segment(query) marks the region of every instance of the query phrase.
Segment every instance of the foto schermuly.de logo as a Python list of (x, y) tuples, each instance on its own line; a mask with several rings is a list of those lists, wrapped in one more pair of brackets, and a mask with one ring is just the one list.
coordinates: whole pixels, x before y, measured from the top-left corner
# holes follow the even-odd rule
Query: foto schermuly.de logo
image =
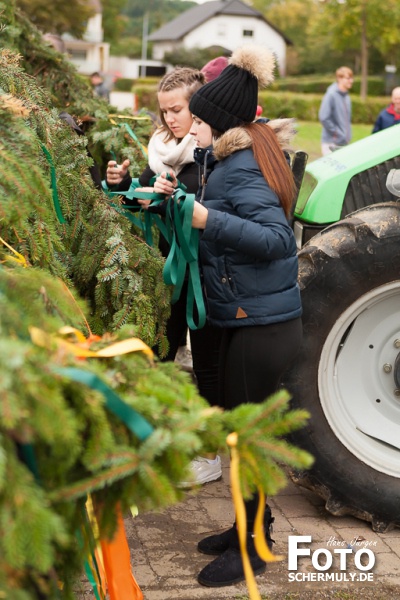
[[(350, 543), (340, 540), (331, 535), (326, 544), (329, 548), (322, 548), (312, 551), (308, 546), (312, 541), (312, 536), (288, 536), (288, 582), (319, 581), (342, 582), (350, 581), (357, 582), (373, 581), (373, 575), (372, 570), (375, 564), (375, 555), (370, 546), (376, 546), (376, 542), (354, 539)], [(302, 571), (299, 570), (299, 558), (302, 559)], [(314, 571), (304, 572), (310, 568), (310, 561)]]

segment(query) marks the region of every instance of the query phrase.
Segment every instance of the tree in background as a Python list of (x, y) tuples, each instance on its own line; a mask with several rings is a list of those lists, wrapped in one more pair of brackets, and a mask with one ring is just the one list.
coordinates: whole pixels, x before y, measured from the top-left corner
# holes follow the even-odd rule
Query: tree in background
[[(105, 36), (106, 41), (112, 41), (111, 50), (113, 54), (120, 55), (124, 54), (132, 58), (141, 58), (144, 15), (147, 15), (149, 33), (157, 29), (183, 12), (196, 5), (195, 2), (176, 0), (125, 0), (122, 11), (123, 18), (125, 19), (125, 29), (123, 34), (119, 40), (109, 39), (106, 35), (108, 31), (105, 26)], [(105, 0), (106, 3), (110, 0)]]
[(44, 0), (16, 0), (16, 6), (24, 12), (38, 29), (44, 33), (51, 33), (58, 34), (69, 33), (77, 38), (81, 38), (85, 31), (87, 20), (95, 14), (95, 9), (93, 4), (84, 0), (69, 0), (66, 2), (63, 0), (54, 0), (51, 2)]
[(293, 41), (294, 47), (288, 50), (288, 70), (294, 74), (319, 73), (333, 73), (341, 64), (348, 64), (357, 73), (361, 73), (363, 80), (361, 91), (362, 98), (366, 96), (367, 74), (382, 72), (384, 64), (392, 64), (400, 66), (400, 3), (396, 0), (389, 0), (383, 4), (378, 0), (253, 0), (253, 6), (282, 31)]
[[(331, 23), (332, 41), (334, 47), (341, 49), (351, 48), (357, 50), (361, 75), (361, 97), (365, 99), (367, 95), (369, 64), (370, 53), (378, 52), (389, 62), (393, 62), (395, 48), (398, 48), (400, 40), (400, 6), (397, 0), (388, 0), (384, 5), (378, 0), (325, 0), (323, 15)], [(400, 54), (397, 52), (397, 60)]]

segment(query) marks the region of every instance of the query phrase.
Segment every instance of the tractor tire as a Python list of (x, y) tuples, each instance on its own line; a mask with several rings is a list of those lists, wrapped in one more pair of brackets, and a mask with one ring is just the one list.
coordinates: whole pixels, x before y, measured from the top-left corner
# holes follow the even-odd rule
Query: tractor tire
[(325, 229), (310, 240), (299, 253), (299, 283), (302, 295), (304, 336), (302, 348), (295, 363), (284, 377), (283, 386), (291, 392), (293, 408), (307, 409), (311, 416), (306, 426), (291, 436), (291, 441), (314, 455), (315, 461), (309, 472), (291, 472), (292, 479), (298, 484), (314, 491), (326, 501), (326, 509), (335, 516), (350, 515), (371, 522), (374, 531), (385, 532), (400, 524), (400, 203), (392, 202), (366, 207)]

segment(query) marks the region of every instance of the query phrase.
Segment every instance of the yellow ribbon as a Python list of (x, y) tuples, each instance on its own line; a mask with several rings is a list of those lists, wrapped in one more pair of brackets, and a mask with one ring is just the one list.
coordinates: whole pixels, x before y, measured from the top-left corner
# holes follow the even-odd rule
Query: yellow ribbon
[(94, 550), (95, 558), (97, 562), (97, 570), (94, 564), (93, 558), (90, 555), (87, 557), (88, 563), (91, 568), (93, 577), (97, 585), (97, 588), (101, 596), (102, 600), (105, 600), (107, 592), (106, 585), (106, 577), (104, 567), (104, 561), (101, 546), (99, 541), (100, 537), (99, 530), (94, 510), (92, 499), (89, 494), (86, 501), (86, 509), (89, 521), (93, 532), (93, 536), (96, 543), (96, 546)]
[[(29, 330), (31, 337), (33, 343), (38, 346), (47, 348), (51, 348), (54, 343), (60, 348), (64, 349), (78, 358), (85, 358), (89, 357), (106, 358), (113, 357), (137, 351), (141, 351), (153, 359), (153, 351), (143, 341), (138, 338), (129, 338), (110, 345), (97, 351), (92, 351), (81, 344), (90, 344), (90, 338), (88, 339), (77, 329), (70, 327), (64, 327), (59, 330), (59, 335), (55, 336), (51, 335), (40, 329), (35, 327), (30, 327)], [(72, 334), (76, 337), (77, 343), (70, 342), (59, 336)], [(102, 339), (95, 336), (96, 340)]]
[(151, 117), (147, 115), (141, 116), (131, 116), (120, 114), (109, 114), (108, 116), (110, 121), (112, 124), (116, 124), (115, 122), (111, 121), (111, 117), (113, 117), (123, 119), (138, 120), (136, 121), (145, 120), (151, 120)]
[[(244, 572), (250, 600), (261, 600), (261, 596), (258, 590), (256, 582), (247, 551), (247, 546), (246, 542), (247, 532), (246, 511), (240, 487), (239, 470), (240, 457), (237, 447), (238, 437), (237, 433), (233, 432), (227, 436), (227, 443), (231, 450), (230, 477), (231, 489), (235, 510), (240, 549), (243, 563)], [(263, 519), (265, 503), (265, 496), (263, 490), (259, 487), (259, 504), (256, 517), (254, 529), (254, 541), (257, 552), (261, 559), (267, 562), (273, 562), (282, 560), (283, 556), (273, 555), (269, 549), (265, 540)]]
[(0, 238), (0, 242), (13, 252), (16, 256), (18, 258), (16, 258), (12, 256), (7, 256), (6, 259), (7, 260), (13, 261), (18, 263), (19, 264), (23, 264), (21, 265), (25, 268), (29, 266), (24, 256), (18, 252), (11, 246), (1, 237)]

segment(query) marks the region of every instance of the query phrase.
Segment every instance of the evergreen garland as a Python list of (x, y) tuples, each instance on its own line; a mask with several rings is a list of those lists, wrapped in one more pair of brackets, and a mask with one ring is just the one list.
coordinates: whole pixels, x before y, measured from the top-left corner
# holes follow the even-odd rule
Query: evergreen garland
[[(102, 536), (111, 536), (116, 524), (116, 507), (125, 511), (134, 503), (142, 510), (161, 508), (184, 497), (178, 483), (187, 477), (188, 463), (198, 454), (219, 447), (224, 451), (227, 434), (237, 430), (242, 458), (240, 476), (245, 497), (260, 486), (268, 493), (274, 493), (286, 483), (280, 463), (301, 467), (310, 465), (310, 457), (283, 440), (286, 433), (305, 424), (306, 413), (289, 411), (287, 394), (282, 392), (259, 406), (247, 405), (226, 413), (209, 407), (188, 376), (173, 363), (161, 363), (138, 351), (111, 358), (78, 358), (73, 349), (97, 351), (117, 341), (138, 337), (150, 345), (165, 344), (164, 331), (171, 294), (162, 281), (163, 260), (158, 250), (147, 245), (140, 234), (94, 185), (87, 169), (92, 165), (88, 147), (102, 168), (114, 153), (130, 158), (134, 173), (146, 162), (141, 149), (123, 124), (129, 124), (144, 147), (153, 127), (145, 120), (133, 121), (129, 113), (119, 115), (103, 101), (93, 98), (86, 82), (63, 57), (43, 44), (40, 33), (10, 4), (0, 3), (0, 289), (0, 595), (17, 600), (72, 600), (74, 583), (90, 550), (90, 532), (85, 517), (85, 503), (89, 493), (93, 499)], [(154, 432), (143, 440), (109, 409), (105, 395), (71, 377), (70, 367), (94, 379), (149, 422)], [(58, 114), (66, 110), (87, 133), (79, 137)]]
[[(141, 169), (145, 161), (141, 149), (120, 124), (129, 123), (129, 115), (110, 118), (112, 108), (102, 101), (93, 98), (69, 63), (52, 49), (36, 50), (44, 46), (40, 36), (22, 17), (18, 20), (7, 7), (3, 16), (4, 24), (3, 34), (11, 46), (22, 45), (30, 58), (25, 60), (7, 47), (0, 50), (0, 132), (3, 148), (1, 162), (0, 202), (2, 209), (1, 236), (27, 259), (30, 264), (47, 268), (54, 274), (64, 277), (91, 305), (90, 324), (95, 333), (116, 329), (127, 323), (134, 324), (140, 337), (151, 346), (157, 343), (166, 351), (165, 325), (170, 309), (170, 291), (162, 283), (163, 259), (156, 248), (150, 248), (142, 238), (140, 230), (133, 229), (130, 221), (110, 205), (104, 193), (96, 189), (88, 172), (93, 160), (87, 155), (89, 137), (77, 135), (59, 116), (60, 109), (73, 109), (73, 117), (79, 121), (78, 114), (91, 107), (94, 111), (90, 132), (94, 153), (101, 154), (105, 163), (111, 156), (111, 149), (120, 145), (126, 148), (123, 156), (129, 156), (134, 169)], [(62, 80), (68, 83), (68, 98), (77, 107), (60, 105), (63, 96), (57, 98), (58, 106), (52, 106), (52, 97), (64, 87), (57, 83)], [(139, 120), (136, 134), (142, 138), (146, 126), (148, 135), (152, 129), (148, 121)], [(58, 75), (50, 78), (53, 87), (50, 94), (39, 83), (50, 79), (43, 74), (54, 72)], [(61, 222), (55, 206), (54, 189), (56, 185), (60, 213), (65, 222)], [(22, 65), (29, 66), (35, 77), (25, 71)], [(14, 25), (6, 21), (7, 14)], [(53, 176), (53, 190), (49, 189)]]
[[(305, 412), (288, 412), (288, 398), (284, 391), (260, 405), (246, 405), (225, 413), (208, 405), (199, 395), (188, 374), (179, 370), (174, 363), (160, 363), (137, 351), (110, 358), (78, 359), (71, 350), (75, 341), (63, 333), (62, 327), (79, 325), (84, 332), (85, 305), (70, 293), (62, 281), (35, 267), (2, 267), (0, 273), (0, 498), (0, 590), (8, 590), (9, 596), (28, 600), (73, 598), (73, 585), (89, 549), (79, 541), (84, 537), (84, 504), (89, 493), (98, 509), (98, 520), (102, 536), (111, 536), (116, 523), (116, 505), (126, 511), (133, 504), (144, 510), (164, 507), (181, 499), (184, 493), (178, 483), (186, 478), (189, 461), (200, 453), (218, 447), (224, 452), (226, 436), (234, 427), (239, 436), (239, 450), (242, 457), (241, 482), (246, 496), (259, 485), (270, 495), (286, 484), (280, 463), (302, 466), (310, 465), (310, 457), (281, 439), (286, 433), (305, 424)], [(69, 378), (61, 369), (71, 367), (98, 377), (129, 406), (141, 414), (155, 430), (143, 442), (108, 408), (101, 393)], [(126, 326), (91, 342), (90, 349), (94, 351), (131, 337), (134, 329)], [(41, 333), (43, 343), (38, 343), (32, 328)]]

